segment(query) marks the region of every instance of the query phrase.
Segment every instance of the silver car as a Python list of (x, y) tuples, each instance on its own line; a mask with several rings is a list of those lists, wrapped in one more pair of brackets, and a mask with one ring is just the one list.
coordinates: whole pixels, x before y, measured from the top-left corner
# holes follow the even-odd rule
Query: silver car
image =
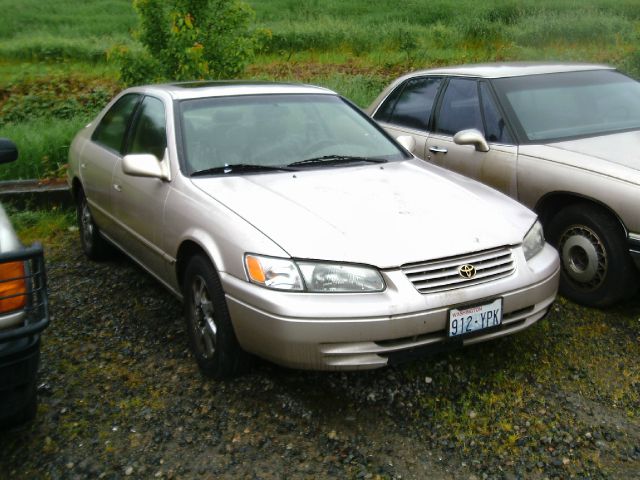
[(558, 252), (546, 243), (535, 213), (484, 185), (418, 160), (390, 138), (358, 108), (328, 89), (298, 85), (222, 82), (147, 86), (123, 91), (74, 139), (70, 152), (69, 182), (76, 199), (82, 247), (90, 259), (105, 256), (111, 243), (119, 247), (185, 303), (187, 329), (195, 358), (204, 373), (219, 378), (240, 372), (251, 353), (288, 367), (315, 369), (362, 369), (380, 367), (429, 350), (472, 344), (520, 331), (544, 317), (556, 295), (559, 276)]
[(573, 300), (589, 306), (608, 306), (637, 291), (640, 262), (640, 114), (640, 83), (607, 66), (582, 64), (515, 64), (459, 66), (415, 72), (396, 79), (367, 110), (392, 136), (411, 136), (413, 153), (427, 161), (481, 181), (517, 199), (538, 213), (551, 243), (559, 249), (562, 262), (560, 292)]

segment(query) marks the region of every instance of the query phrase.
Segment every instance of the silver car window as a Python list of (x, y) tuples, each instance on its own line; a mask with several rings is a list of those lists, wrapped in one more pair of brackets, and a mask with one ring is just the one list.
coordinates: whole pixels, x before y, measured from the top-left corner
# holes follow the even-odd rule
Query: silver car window
[(131, 119), (131, 116), (140, 99), (140, 95), (136, 94), (127, 94), (120, 98), (104, 115), (92, 136), (93, 141), (119, 153), (122, 153), (124, 146), (124, 137)]
[(336, 96), (324, 95), (253, 95), (249, 96), (207, 98), (182, 101), (180, 105), (183, 151), (188, 172), (237, 164), (249, 164), (267, 166), (285, 165), (310, 158), (328, 155), (338, 155), (383, 158), (389, 160), (406, 158), (399, 148), (384, 135), (372, 121)]
[(479, 83), (482, 107), (485, 129), (484, 134), (488, 142), (504, 144), (513, 144), (513, 141), (503, 117), (499, 110), (488, 84), (484, 81)]
[(420, 77), (408, 80), (391, 94), (387, 98), (374, 117), (376, 120), (385, 121), (395, 125), (403, 126), (423, 131), (427, 130), (432, 110), (442, 79), (437, 77)]
[(464, 129), (475, 128), (482, 132), (484, 131), (481, 114), (476, 80), (471, 79), (451, 78), (449, 82), (443, 96), (439, 110), (435, 120), (435, 132), (452, 135)]
[(167, 143), (166, 132), (165, 111), (163, 102), (156, 98), (146, 96), (143, 101), (133, 127), (133, 133), (130, 145), (128, 149), (128, 153), (146, 153), (155, 155), (158, 159), (162, 159)]
[(493, 81), (504, 107), (512, 112), (513, 119), (526, 140), (533, 142), (559, 140), (583, 136), (599, 135), (613, 132), (640, 128), (640, 83), (612, 70), (599, 70), (506, 78)]

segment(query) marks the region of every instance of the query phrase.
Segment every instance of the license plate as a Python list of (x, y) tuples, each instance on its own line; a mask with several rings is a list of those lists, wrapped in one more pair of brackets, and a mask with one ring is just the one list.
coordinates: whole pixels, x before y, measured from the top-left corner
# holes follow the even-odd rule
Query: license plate
[(470, 307), (456, 308), (449, 310), (449, 336), (454, 337), (468, 334), (501, 325), (502, 319), (502, 299), (500, 298), (490, 303)]

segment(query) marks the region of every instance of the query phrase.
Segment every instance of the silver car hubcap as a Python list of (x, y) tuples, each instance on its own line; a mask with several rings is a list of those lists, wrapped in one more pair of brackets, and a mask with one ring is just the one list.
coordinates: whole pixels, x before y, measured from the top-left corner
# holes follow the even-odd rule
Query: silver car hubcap
[(607, 257), (605, 248), (600, 239), (592, 230), (584, 226), (572, 226), (564, 232), (560, 240), (560, 250), (565, 271), (572, 279), (579, 283), (585, 288), (590, 290), (596, 288), (603, 282), (607, 269)]
[(193, 327), (195, 343), (198, 352), (206, 359), (212, 358), (215, 352), (216, 344), (217, 327), (214, 320), (214, 310), (207, 287), (204, 279), (198, 275), (193, 279), (192, 286), (192, 303)]
[(93, 234), (93, 224), (91, 214), (88, 205), (85, 200), (82, 205), (81, 215), (82, 231), (83, 239), (86, 245), (91, 245)]

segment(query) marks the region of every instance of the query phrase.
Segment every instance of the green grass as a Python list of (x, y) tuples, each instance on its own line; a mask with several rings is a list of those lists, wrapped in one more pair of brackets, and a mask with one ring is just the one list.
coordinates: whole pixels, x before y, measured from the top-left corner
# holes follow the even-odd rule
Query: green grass
[[(362, 107), (367, 106), (390, 80), (404, 71), (441, 65), (506, 60), (553, 60), (609, 63), (634, 76), (640, 77), (640, 9), (636, 0), (489, 0), (483, 3), (472, 0), (446, 0), (372, 3), (364, 0), (252, 0), (247, 2), (256, 10), (255, 26), (267, 31), (262, 49), (244, 77), (314, 83), (334, 89)], [(116, 45), (136, 46), (130, 33), (136, 28), (136, 16), (130, 0), (51, 1), (27, 0), (19, 2), (0, 0), (4, 20), (0, 25), (0, 135), (13, 137), (22, 149), (22, 159), (14, 165), (2, 167), (0, 179), (54, 176), (65, 162), (66, 150), (74, 131), (106, 103), (106, 99), (119, 89), (117, 65), (109, 61), (108, 51)]]
[(16, 124), (0, 127), (0, 136), (12, 139), (17, 145), (19, 152), (19, 159), (15, 162), (2, 165), (0, 169), (0, 179), (19, 179), (60, 177), (64, 176), (69, 146), (75, 133), (87, 123), (87, 118), (78, 117), (71, 119), (58, 119), (42, 118)]
[(7, 213), (20, 239), (24, 244), (28, 245), (36, 241), (42, 242), (52, 245), (56, 245), (58, 240), (63, 236), (65, 236), (70, 228), (74, 228), (76, 223), (75, 212), (72, 210), (59, 209), (55, 208), (51, 210), (17, 210), (9, 206), (6, 206)]

